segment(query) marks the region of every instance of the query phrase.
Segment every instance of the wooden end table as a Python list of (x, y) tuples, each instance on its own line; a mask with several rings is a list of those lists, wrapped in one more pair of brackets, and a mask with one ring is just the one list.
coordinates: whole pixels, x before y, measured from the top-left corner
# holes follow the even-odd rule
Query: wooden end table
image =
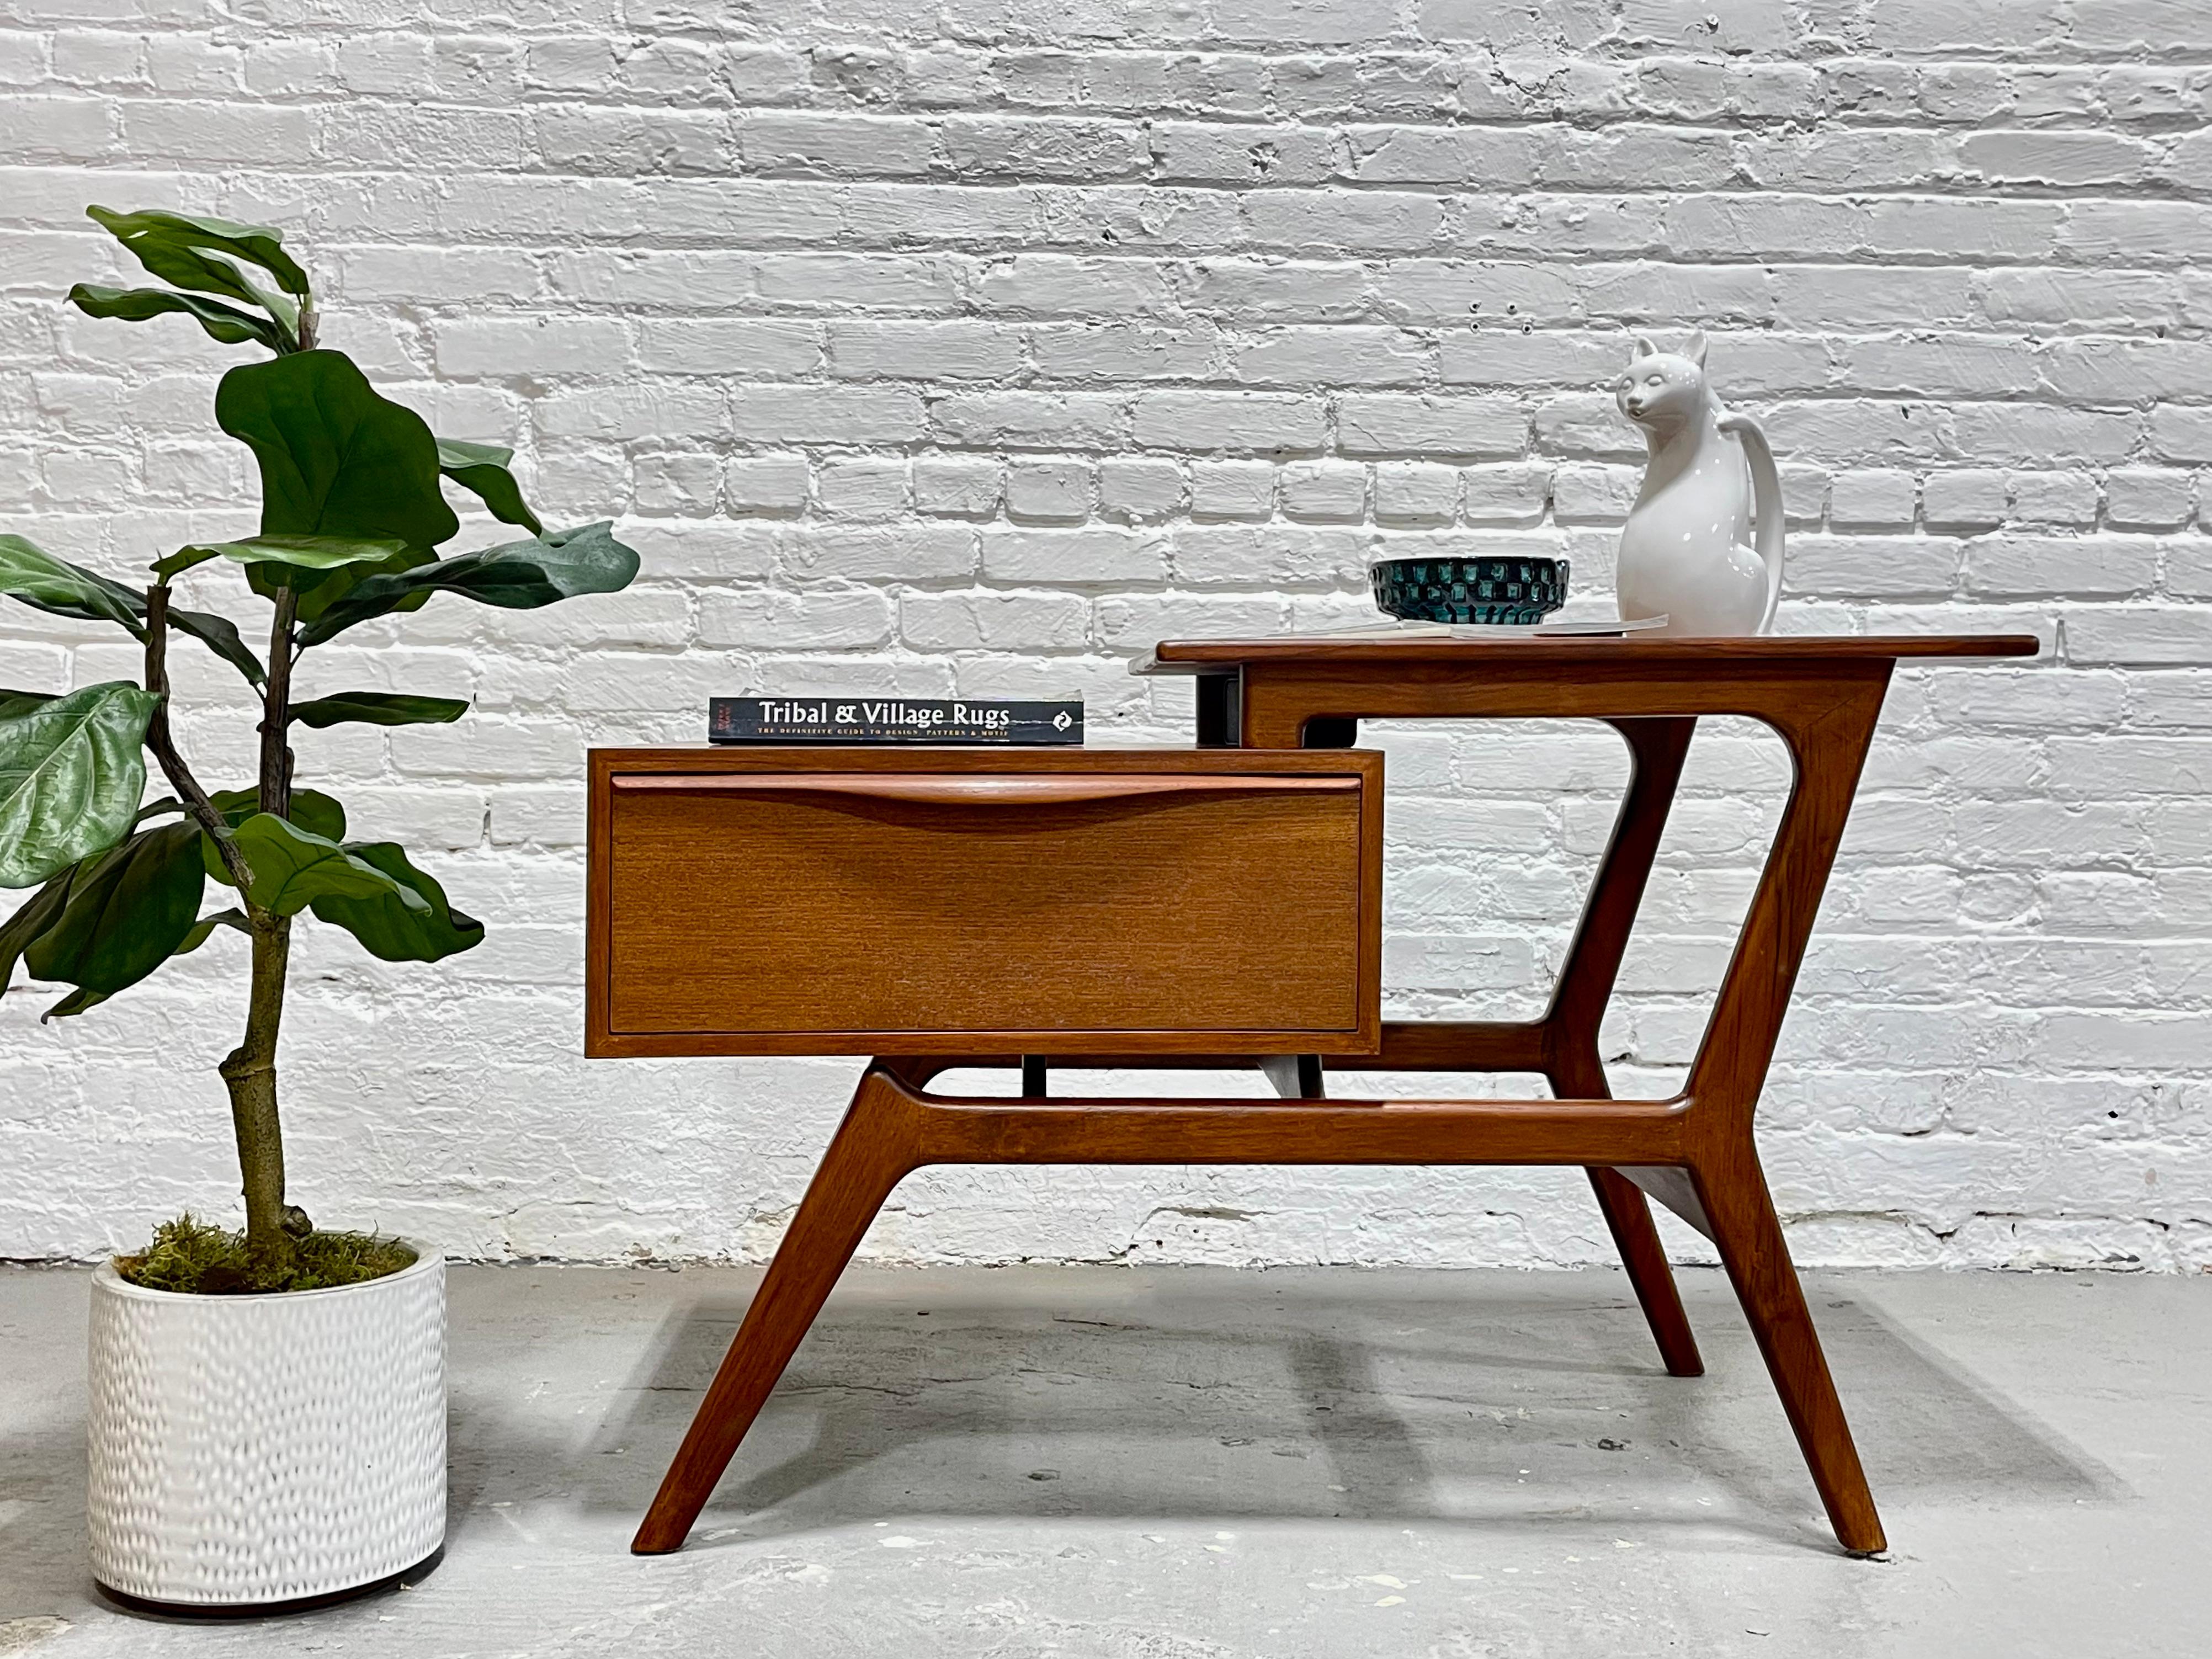
[[(1625, 801), (1547, 1013), (1531, 1023), (1382, 1022), (1374, 1042), (1340, 1035), (1328, 1054), (1204, 1055), (1189, 1036), (1121, 1054), (1032, 1035), (1018, 1050), (963, 1054), (942, 1039), (873, 1058), (632, 1545), (641, 1553), (678, 1548), (880, 1206), (906, 1173), (937, 1163), (1547, 1164), (1585, 1167), (1669, 1373), (1698, 1376), (1703, 1367), (1646, 1203), (1654, 1196), (1716, 1243), (1842, 1547), (1857, 1554), (1886, 1547), (1881, 1522), (1773, 1207), (1753, 1135), (1753, 1113), (1893, 672), (1897, 662), (2033, 656), (2033, 636), (1784, 637), (1712, 641), (1510, 635), (1479, 642), (1434, 637), (1216, 641), (1162, 643), (1138, 672), (1197, 675), (1200, 748), (1284, 751), (1347, 747), (1361, 719), (1594, 719), (1615, 727), (1634, 764)], [(1698, 717), (1746, 715), (1773, 728), (1791, 754), (1796, 777), (1766, 863), (1684, 1089), (1668, 1101), (1613, 1101), (1598, 1045), (1598, 1033)], [(1285, 1099), (1047, 1099), (1046, 1060), (1075, 1055), (1103, 1066), (1261, 1066)], [(1547, 1078), (1554, 1099), (1328, 1102), (1322, 1065), (1377, 1070), (1531, 1072)], [(607, 1034), (603, 787), (625, 761), (595, 754), (591, 1053), (852, 1052), (848, 1047), (627, 1038)], [(959, 1065), (1022, 1066), (1022, 1099), (932, 1093), (933, 1077)], [(1127, 767), (1094, 750), (1088, 768)]]

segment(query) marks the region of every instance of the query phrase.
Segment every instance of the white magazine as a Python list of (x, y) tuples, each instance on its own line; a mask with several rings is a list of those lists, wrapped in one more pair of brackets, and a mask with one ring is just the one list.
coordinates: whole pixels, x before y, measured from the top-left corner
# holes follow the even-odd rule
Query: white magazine
[(1620, 635), (1665, 627), (1669, 618), (1663, 615), (1632, 620), (1603, 618), (1518, 624), (1446, 624), (1413, 621), (1343, 629), (1316, 629), (1299, 637), (1341, 639), (1449, 638), (1478, 641), (1504, 635), (1544, 637), (1599, 637)]

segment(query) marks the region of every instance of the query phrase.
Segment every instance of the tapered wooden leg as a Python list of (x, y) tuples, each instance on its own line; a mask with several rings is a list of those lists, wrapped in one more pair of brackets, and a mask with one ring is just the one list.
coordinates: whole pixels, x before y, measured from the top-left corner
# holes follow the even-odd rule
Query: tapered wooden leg
[(1728, 1272), (1839, 1542), (1852, 1553), (1883, 1551), (1887, 1542), (1850, 1432), (1755, 1154), (1748, 1146), (1734, 1151), (1724, 1169), (1692, 1172)]
[[(1704, 1375), (1702, 1358), (1644, 1191), (1613, 1168), (1592, 1165), (1585, 1170), (1668, 1374), (1683, 1378)], [(1563, 1098), (1598, 1099), (1609, 1097), (1609, 1085), (1595, 1057), (1594, 1042), (1586, 1060), (1555, 1060), (1550, 1079), (1554, 1094)]]
[(1613, 1169), (1592, 1167), (1586, 1170), (1668, 1374), (1683, 1377), (1703, 1376), (1705, 1367), (1644, 1192)]
[(914, 1135), (901, 1097), (871, 1067), (811, 1182), (635, 1539), (634, 1553), (665, 1553), (680, 1547), (741, 1440), (750, 1426), (882, 1204), (913, 1164)]
[[(1616, 979), (1677, 787), (1697, 721), (1685, 717), (1612, 720), (1631, 750), (1631, 773), (1620, 811), (1570, 950), (1546, 1022), (1547, 1072), (1555, 1094), (1566, 1098), (1609, 1098), (1610, 1085), (1599, 1054), (1599, 1029)], [(1612, 1169), (1591, 1167), (1588, 1176), (1668, 1371), (1677, 1377), (1703, 1375), (1702, 1361), (1644, 1192)]]
[[(1668, 1374), (1683, 1378), (1704, 1375), (1702, 1359), (1644, 1190), (1611, 1167), (1590, 1166), (1585, 1170)], [(1555, 1097), (1571, 1099), (1610, 1098), (1609, 1081), (1597, 1059), (1594, 1032), (1587, 1043), (1553, 1055), (1549, 1080)]]

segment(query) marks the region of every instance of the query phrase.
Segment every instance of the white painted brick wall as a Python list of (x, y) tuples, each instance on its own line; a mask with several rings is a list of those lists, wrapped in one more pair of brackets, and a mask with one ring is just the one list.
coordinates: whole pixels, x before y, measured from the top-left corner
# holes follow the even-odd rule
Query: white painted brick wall
[[(1125, 662), (1158, 637), (1355, 621), (1367, 558), (1382, 550), (1564, 551), (1597, 600), (1640, 453), (1602, 389), (1638, 328), (1705, 324), (1718, 380), (1784, 453), (1796, 540), (1788, 629), (2030, 629), (2051, 649), (2037, 666), (1901, 676), (1766, 1097), (1764, 1143), (1802, 1257), (1836, 1263), (2212, 1265), (2212, 140), (2206, 8), (2149, 0), (782, 0), (394, 9), (361, 2), (23, 0), (0, 24), (0, 524), (118, 573), (191, 534), (243, 528), (248, 471), (208, 420), (219, 351), (176, 320), (137, 329), (64, 311), (61, 290), (121, 264), (82, 207), (173, 204), (284, 225), (325, 284), (331, 338), (454, 435), (507, 441), (555, 520), (618, 514), (647, 562), (631, 592), (530, 616), (446, 604), (319, 659), (313, 682), (472, 696), (459, 727), (304, 734), (302, 765), (375, 831), (416, 844), (491, 939), (441, 968), (386, 967), (311, 929), (285, 1033), (295, 1189), (319, 1216), (419, 1231), (481, 1255), (757, 1257), (775, 1241), (855, 1073), (848, 1060), (580, 1061), (580, 759), (587, 744), (696, 738), (708, 695), (757, 686), (1085, 695), (1101, 743), (1173, 742), (1189, 732), (1189, 687), (1127, 678)], [(1571, 1171), (937, 1170), (907, 1184), (869, 1246), (888, 1258), (1581, 1262), (1611, 1252)], [(240, 1023), (239, 952), (222, 941), (89, 1017), (41, 1030), (33, 994), (0, 1006), (0, 1256), (83, 1256), (234, 1188), (216, 1061)], [(1391, 756), (1389, 1002), (1397, 1012), (1534, 1011), (1608, 824), (1621, 756), (1590, 731), (1376, 729)], [(1784, 783), (1773, 744), (1725, 722), (1701, 735), (1607, 1041), (1624, 1088), (1663, 1093), (1691, 1053)], [(135, 672), (127, 647), (15, 606), (0, 611), (0, 683), (58, 686)], [(211, 774), (243, 769), (249, 734), (238, 689), (188, 656), (186, 741)]]

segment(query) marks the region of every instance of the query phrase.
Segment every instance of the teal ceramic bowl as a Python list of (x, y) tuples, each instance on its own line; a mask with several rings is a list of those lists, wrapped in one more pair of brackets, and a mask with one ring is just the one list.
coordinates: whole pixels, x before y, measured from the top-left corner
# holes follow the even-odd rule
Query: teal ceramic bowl
[(1452, 624), (1529, 624), (1538, 623), (1565, 603), (1570, 571), (1568, 561), (1536, 557), (1493, 557), (1458, 559), (1405, 558), (1379, 561), (1370, 571), (1375, 601), (1383, 612), (1404, 620)]

